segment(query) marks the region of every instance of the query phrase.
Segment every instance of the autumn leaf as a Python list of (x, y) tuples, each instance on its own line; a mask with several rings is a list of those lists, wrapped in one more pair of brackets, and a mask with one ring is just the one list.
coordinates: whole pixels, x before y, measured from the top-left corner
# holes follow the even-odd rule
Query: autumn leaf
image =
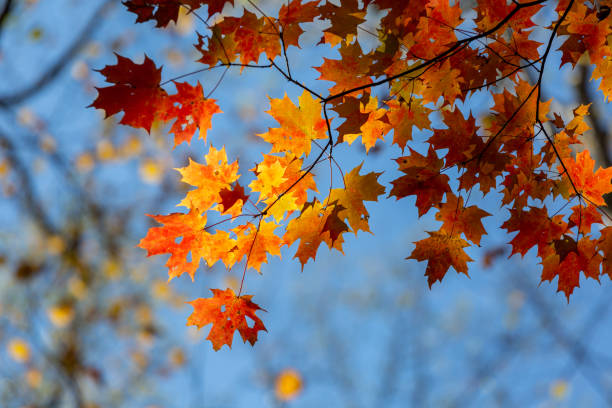
[(147, 256), (163, 254), (171, 254), (166, 264), (168, 268), (169, 279), (180, 276), (186, 272), (193, 279), (202, 259), (204, 259), (209, 267), (220, 261), (224, 262), (227, 267), (231, 267), (235, 262), (232, 255), (237, 243), (226, 231), (217, 230), (213, 235), (206, 230), (207, 218), (201, 215), (199, 210), (194, 209), (187, 213), (174, 213), (167, 215), (156, 215), (150, 216), (163, 226), (150, 228), (146, 235), (137, 246), (147, 250)]
[(512, 239), (510, 243), (513, 247), (511, 255), (519, 252), (523, 257), (528, 250), (537, 245), (539, 255), (543, 254), (549, 244), (558, 239), (567, 231), (567, 225), (563, 220), (563, 215), (557, 215), (549, 217), (548, 212), (545, 206), (541, 208), (531, 206), (528, 211), (523, 210), (511, 209), (510, 211), (511, 217), (501, 226), (510, 232), (514, 232), (518, 231), (518, 234)]
[(190, 142), (196, 130), (199, 130), (199, 138), (206, 141), (206, 131), (212, 127), (211, 119), (214, 114), (221, 112), (214, 99), (208, 99), (204, 97), (202, 85), (198, 82), (196, 86), (192, 86), (187, 83), (174, 82), (178, 93), (168, 96), (166, 103), (170, 106), (164, 111), (163, 120), (170, 120), (177, 118), (169, 131), (175, 135), (174, 147), (183, 142), (191, 143)]
[(292, 152), (297, 158), (304, 155), (309, 155), (311, 150), (312, 140), (327, 138), (327, 125), (321, 114), (321, 105), (305, 90), (298, 99), (298, 106), (294, 105), (292, 101), (285, 95), (283, 99), (270, 99), (271, 108), (267, 113), (274, 117), (281, 126), (277, 128), (270, 128), (268, 132), (257, 135), (272, 145), (271, 153), (278, 152)]
[(410, 195), (416, 195), (416, 205), (420, 216), (424, 215), (427, 211), (441, 202), (445, 193), (450, 192), (449, 179), (447, 175), (439, 173), (444, 161), (440, 159), (431, 147), (426, 157), (411, 149), (410, 148), (411, 155), (398, 158), (396, 161), (399, 165), (401, 171), (407, 174), (393, 181), (392, 180), (393, 187), (388, 196), (394, 196), (398, 199), (406, 197)]
[[(592, 204), (597, 206), (606, 205), (602, 196), (612, 191), (612, 168), (594, 170), (595, 161), (591, 157), (588, 151), (586, 150), (577, 154), (575, 160), (571, 158), (566, 159), (564, 163), (565, 169), (561, 164), (556, 169), (563, 174), (561, 190), (562, 189), (567, 192), (566, 197), (575, 193), (574, 188), (588, 201)], [(567, 168), (567, 173), (563, 173)]]
[(378, 183), (378, 178), (382, 173), (371, 172), (364, 175), (359, 174), (362, 167), (362, 163), (345, 175), (344, 182), (344, 188), (332, 189), (329, 196), (329, 202), (344, 207), (338, 213), (338, 217), (343, 220), (347, 220), (351, 229), (356, 235), (359, 230), (363, 231), (370, 232), (369, 223), (369, 214), (365, 207), (364, 201), (378, 201), (378, 197), (384, 193), (385, 189), (382, 185)]
[(264, 160), (251, 170), (255, 173), (256, 177), (249, 185), (253, 192), (260, 192), (258, 202), (263, 201), (268, 209), (266, 214), (272, 215), (278, 221), (289, 216), (295, 211), (301, 209), (308, 197), (308, 190), (316, 190), (316, 184), (312, 174), (305, 174), (302, 170), (303, 159), (296, 158), (293, 154), (282, 156), (264, 155)]
[(188, 166), (177, 169), (182, 176), (181, 181), (196, 187), (196, 189), (188, 191), (185, 198), (181, 201), (180, 205), (190, 208), (195, 208), (203, 210), (208, 210), (216, 203), (222, 203), (220, 192), (227, 189), (239, 178), (238, 171), (238, 162), (228, 163), (225, 148), (218, 150), (210, 145), (209, 151), (205, 157), (206, 164), (201, 164), (193, 161), (190, 157)]
[[(213, 298), (200, 298), (190, 302), (194, 309), (187, 321), (187, 325), (193, 325), (200, 328), (212, 323), (212, 327), (207, 337), (211, 342), (215, 351), (219, 350), (224, 344), (231, 348), (235, 331), (238, 331), (244, 342), (249, 342), (252, 346), (257, 340), (259, 331), (267, 331), (262, 321), (255, 313), (259, 310), (264, 310), (251, 301), (252, 295), (236, 296), (233, 290), (228, 288), (224, 291), (219, 289), (211, 289)], [(247, 318), (253, 322), (251, 327), (248, 322)]]
[(336, 84), (330, 88), (329, 92), (333, 94), (357, 87), (372, 84), (372, 79), (363, 72), (368, 72), (368, 67), (371, 63), (367, 56), (363, 54), (358, 41), (348, 45), (342, 44), (339, 50), (341, 59), (339, 60), (323, 58), (324, 62), (322, 66), (314, 68), (321, 73), (319, 79), (333, 82)]
[(467, 262), (473, 261), (462, 249), (470, 245), (467, 242), (460, 238), (439, 232), (428, 232), (429, 238), (417, 241), (415, 249), (407, 259), (414, 259), (418, 261), (427, 261), (427, 265), (425, 274), (428, 278), (428, 283), (430, 287), (437, 281), (442, 281), (446, 273), (451, 266), (459, 273), (463, 273), (468, 275)]
[(565, 235), (560, 239), (554, 240), (550, 249), (546, 255), (542, 257), (543, 272), (542, 273), (542, 281), (551, 281), (558, 276), (558, 291), (564, 292), (568, 301), (575, 287), (579, 287), (580, 276), (580, 272), (584, 273), (586, 277), (599, 281), (599, 269), (603, 258), (597, 252), (597, 241), (583, 238), (576, 242), (571, 236)]
[(222, 208), (222, 214), (226, 214), (228, 213), (234, 216), (241, 214), (243, 205), (246, 203), (249, 197), (245, 193), (244, 188), (237, 182), (230, 188), (225, 188), (218, 192), (221, 199), (220, 204)]
[(482, 235), (486, 233), (482, 223), (482, 218), (492, 215), (476, 206), (464, 207), (463, 197), (458, 198), (451, 192), (446, 193), (446, 202), (440, 205), (440, 210), (436, 215), (436, 220), (444, 222), (441, 230), (450, 235), (459, 234), (463, 233), (467, 239), (479, 246)]
[(170, 21), (176, 22), (179, 14), (179, 10), (181, 6), (187, 7), (190, 12), (194, 11), (204, 5), (208, 5), (208, 15), (211, 16), (216, 13), (221, 11), (226, 3), (234, 4), (234, 0), (181, 0), (181, 2), (170, 0), (129, 0), (122, 3), (128, 8), (126, 9), (138, 15), (136, 22), (139, 23), (155, 19), (157, 27), (166, 27)]
[(420, 130), (431, 128), (431, 123), (428, 115), (433, 111), (422, 104), (422, 100), (410, 100), (410, 103), (404, 102), (403, 103), (393, 100), (387, 102), (389, 109), (387, 116), (390, 127), (394, 131), (393, 139), (393, 143), (398, 145), (403, 151), (406, 146), (408, 141), (412, 140), (414, 126)]
[(282, 5), (279, 11), (279, 22), (282, 29), (283, 37), (286, 46), (292, 45), (298, 47), (299, 47), (299, 38), (304, 32), (299, 24), (312, 22), (319, 14), (318, 5), (319, 1), (308, 1), (302, 4), (300, 0), (291, 0), (290, 2)]
[(124, 115), (119, 123), (149, 131), (154, 121), (164, 110), (167, 100), (167, 93), (160, 87), (161, 77), (161, 68), (157, 68), (152, 60), (145, 56), (143, 64), (136, 64), (129, 59), (116, 54), (118, 64), (107, 66), (99, 72), (106, 77), (106, 81), (115, 85), (102, 88), (96, 88), (98, 96), (90, 106), (106, 111), (104, 116), (108, 117), (123, 111)]
[[(372, 148), (373, 148), (378, 140), (383, 140), (385, 135), (391, 130), (390, 124), (386, 121), (385, 116), (387, 112), (385, 108), (378, 108), (378, 99), (375, 97), (370, 97), (368, 104), (360, 108), (362, 114), (367, 114), (367, 118), (364, 123), (360, 125), (360, 132), (362, 139), (362, 141), (367, 153)], [(358, 134), (345, 134), (343, 139), (350, 144), (360, 135)]]
[(299, 259), (303, 269), (304, 265), (311, 259), (315, 260), (318, 249), (322, 243), (326, 243), (330, 249), (334, 248), (342, 252), (342, 246), (343, 240), (341, 236), (342, 233), (348, 231), (348, 227), (338, 213), (345, 208), (338, 205), (331, 205), (324, 208), (320, 201), (315, 201), (303, 210), (300, 216), (290, 221), (283, 239), (284, 245), (290, 246), (299, 239), (300, 243), (294, 257)]

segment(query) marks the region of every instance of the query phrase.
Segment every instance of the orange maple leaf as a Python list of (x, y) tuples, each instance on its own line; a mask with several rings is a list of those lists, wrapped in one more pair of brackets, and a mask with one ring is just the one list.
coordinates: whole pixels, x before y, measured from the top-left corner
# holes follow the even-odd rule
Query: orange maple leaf
[(208, 99), (204, 97), (202, 86), (198, 81), (196, 86), (192, 86), (187, 83), (174, 82), (177, 89), (177, 94), (171, 95), (167, 98), (168, 107), (164, 112), (163, 119), (166, 120), (176, 119), (169, 131), (175, 135), (174, 143), (175, 147), (182, 142), (190, 142), (196, 130), (199, 129), (199, 138), (206, 141), (206, 131), (212, 127), (211, 119), (214, 114), (222, 112), (213, 99)]
[(427, 232), (431, 237), (415, 242), (416, 247), (407, 259), (414, 259), (418, 261), (428, 260), (425, 274), (428, 278), (428, 283), (430, 287), (437, 281), (442, 281), (446, 273), (451, 266), (459, 273), (463, 273), (468, 275), (467, 262), (473, 261), (462, 249), (470, 245), (466, 241), (456, 236), (451, 236), (443, 232)]
[(291, 246), (295, 241), (300, 240), (300, 243), (294, 257), (299, 259), (303, 269), (304, 265), (311, 259), (315, 259), (318, 249), (322, 243), (326, 243), (330, 249), (334, 248), (342, 252), (342, 245), (343, 241), (341, 234), (349, 230), (347, 225), (338, 214), (345, 208), (340, 205), (329, 205), (325, 209), (317, 199), (302, 210), (300, 216), (290, 221), (283, 239), (284, 245)]
[(486, 233), (482, 223), (482, 218), (492, 215), (476, 206), (464, 207), (463, 197), (458, 198), (451, 191), (446, 194), (446, 202), (440, 205), (440, 210), (436, 215), (436, 220), (443, 221), (443, 225), (440, 229), (451, 235), (463, 233), (467, 239), (479, 246), (482, 235)]
[[(189, 302), (194, 308), (193, 313), (188, 317), (187, 325), (194, 325), (199, 328), (212, 323), (212, 327), (207, 337), (211, 342), (215, 351), (219, 350), (224, 344), (231, 348), (234, 334), (237, 330), (246, 344), (247, 340), (252, 346), (257, 341), (259, 330), (267, 331), (262, 321), (255, 313), (259, 310), (264, 310), (251, 301), (252, 295), (236, 296), (233, 290), (228, 288), (224, 291), (219, 289), (211, 289), (213, 298), (200, 298)], [(247, 321), (247, 317), (254, 322), (251, 328)]]
[(174, 213), (167, 215), (149, 215), (156, 221), (164, 226), (150, 228), (145, 236), (137, 246), (147, 250), (147, 256), (162, 254), (171, 254), (165, 266), (168, 266), (169, 279), (188, 273), (193, 280), (195, 273), (199, 266), (201, 259), (205, 260), (209, 267), (213, 265), (220, 260), (228, 267), (234, 264), (233, 251), (237, 244), (236, 240), (231, 238), (228, 232), (218, 229), (213, 235), (206, 230), (207, 219), (194, 209), (187, 213)]
[(378, 178), (382, 173), (371, 172), (362, 176), (359, 173), (363, 164), (361, 164), (344, 176), (344, 188), (332, 189), (329, 196), (329, 202), (343, 207), (343, 210), (338, 211), (338, 215), (342, 220), (346, 219), (355, 235), (359, 230), (370, 232), (369, 223), (369, 214), (364, 205), (364, 201), (378, 201), (378, 196), (385, 194), (385, 188), (378, 183)]
[(501, 227), (506, 229), (510, 232), (518, 231), (518, 234), (512, 239), (510, 243), (513, 247), (511, 255), (519, 252), (523, 257), (533, 246), (538, 245), (538, 255), (542, 256), (548, 246), (552, 241), (557, 240), (567, 231), (567, 225), (563, 220), (563, 215), (559, 214), (551, 218), (548, 215), (548, 211), (545, 206), (541, 208), (531, 206), (528, 211), (514, 209), (510, 209), (510, 217)]
[(270, 98), (271, 109), (267, 113), (274, 117), (281, 126), (277, 128), (271, 128), (265, 133), (257, 135), (272, 145), (271, 153), (278, 152), (291, 152), (298, 158), (305, 154), (309, 155), (311, 150), (312, 140), (319, 139), (324, 139), (328, 137), (326, 133), (327, 129), (326, 122), (321, 113), (321, 104), (305, 90), (298, 99), (299, 103), (297, 107), (285, 94), (284, 99), (276, 99)]
[[(594, 205), (600, 206), (605, 205), (604, 195), (612, 191), (612, 168), (600, 169), (594, 172), (595, 161), (591, 157), (589, 151), (585, 150), (576, 155), (576, 159), (569, 158), (565, 159), (564, 163), (568, 173), (564, 174), (561, 183), (560, 189), (566, 192), (563, 196), (568, 196), (574, 194), (573, 187), (587, 200)], [(560, 165), (556, 168), (560, 173), (564, 172), (564, 166)], [(572, 188), (568, 175), (573, 183)]]
[(216, 203), (221, 203), (222, 199), (220, 195), (221, 191), (229, 188), (239, 178), (238, 169), (238, 161), (228, 164), (225, 148), (218, 150), (210, 145), (209, 151), (205, 157), (206, 164), (201, 164), (189, 158), (189, 163), (186, 167), (177, 169), (182, 176), (181, 181), (196, 187), (196, 189), (189, 191), (179, 205), (189, 208), (197, 208), (205, 211), (209, 209)]
[(582, 237), (578, 242), (566, 234), (562, 239), (555, 240), (549, 248), (546, 255), (542, 255), (542, 261), (543, 269), (541, 279), (543, 281), (551, 281), (558, 276), (558, 292), (563, 290), (568, 301), (570, 296), (573, 292), (574, 288), (579, 287), (580, 274), (581, 270), (587, 278), (591, 278), (599, 281), (599, 271), (602, 261), (602, 257), (597, 251), (597, 241)]
[[(330, 94), (337, 93), (360, 86), (372, 83), (370, 76), (364, 73), (368, 73), (368, 68), (372, 62), (362, 51), (358, 41), (348, 45), (343, 43), (339, 50), (341, 56), (341, 60), (334, 60), (323, 57), (324, 63), (319, 67), (314, 67), (321, 73), (319, 80), (333, 81), (336, 84), (329, 89)], [(359, 93), (355, 92), (353, 96)]]

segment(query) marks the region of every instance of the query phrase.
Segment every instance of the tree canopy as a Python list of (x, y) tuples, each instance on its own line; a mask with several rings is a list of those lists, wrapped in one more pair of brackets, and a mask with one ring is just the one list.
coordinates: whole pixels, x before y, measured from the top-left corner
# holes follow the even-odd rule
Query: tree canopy
[[(116, 62), (99, 70), (109, 85), (100, 88), (92, 106), (105, 111), (106, 116), (122, 114), (121, 124), (150, 131), (155, 123), (167, 123), (175, 145), (192, 142), (195, 132), (209, 146), (207, 154), (178, 169), (182, 181), (191, 187), (180, 204), (182, 212), (151, 216), (156, 223), (138, 245), (150, 255), (166, 254), (170, 280), (187, 272), (192, 278), (201, 264), (239, 268), (239, 290), (212, 289), (213, 296), (194, 300), (188, 323), (199, 327), (212, 323), (209, 339), (215, 350), (231, 344), (235, 330), (252, 345), (265, 326), (256, 313), (261, 308), (244, 293), (249, 268), (262, 273), (270, 256), (280, 256), (283, 246), (293, 247), (302, 268), (325, 246), (342, 252), (346, 233), (370, 232), (369, 203), (389, 198), (414, 200), (419, 216), (434, 214), (440, 228), (416, 243), (408, 258), (427, 263), (425, 274), (430, 286), (443, 279), (450, 268), (467, 275), (471, 259), (465, 248), (479, 246), (488, 229), (500, 227), (508, 232), (512, 253), (524, 255), (534, 247), (541, 262), (541, 281), (554, 281), (569, 301), (582, 276), (599, 281), (605, 274), (612, 278), (612, 227), (606, 227), (605, 195), (612, 191), (612, 169), (598, 169), (588, 150), (575, 151), (588, 129), (589, 103), (575, 106), (571, 114), (559, 111), (543, 91), (547, 71), (593, 64), (592, 75), (607, 102), (611, 95), (610, 8), (597, 1), (571, 0), (502, 1), (478, 0), (467, 5), (453, 0), (414, 2), (380, 0), (286, 1), (272, 14), (250, 1), (242, 8), (230, 0), (125, 0), (127, 10), (136, 14), (136, 22), (163, 27), (176, 20), (183, 8), (202, 24), (195, 45), (203, 69), (166, 79), (160, 66), (145, 55), (142, 64), (119, 54)], [(258, 109), (278, 123), (258, 135), (270, 148), (253, 167), (242, 162), (218, 140), (206, 138), (216, 116), (224, 114), (212, 96), (228, 70), (274, 70), (287, 86), (302, 89), (296, 101), (285, 95), (263, 97)], [(378, 181), (385, 168), (366, 170), (372, 153), (383, 143), (395, 145), (397, 177), (387, 187)], [(315, 48), (325, 55), (316, 81), (301, 80), (291, 58), (297, 48)], [(359, 139), (363, 147), (363, 163), (351, 169), (343, 166), (336, 153)], [(485, 226), (482, 220), (491, 215), (479, 203), (491, 195), (508, 215), (502, 224)], [(213, 69), (223, 70), (217, 83), (199, 83), (195, 75)], [(487, 113), (473, 116), (474, 105), (488, 105)], [(318, 41), (303, 41), (305, 32), (317, 32)]]

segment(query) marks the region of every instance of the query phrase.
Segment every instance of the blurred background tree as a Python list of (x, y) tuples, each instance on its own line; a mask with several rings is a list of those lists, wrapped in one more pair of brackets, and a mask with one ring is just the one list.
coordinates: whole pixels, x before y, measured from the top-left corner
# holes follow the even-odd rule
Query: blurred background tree
[[(215, 353), (202, 341), (206, 334), (183, 326), (191, 309), (183, 302), (203, 293), (214, 279), (231, 288), (239, 283), (220, 269), (196, 278), (196, 286), (182, 279), (168, 286), (162, 260), (145, 258), (144, 251), (134, 248), (149, 226), (144, 213), (168, 212), (183, 193), (174, 168), (203, 153), (202, 143), (173, 148), (165, 129), (157, 128), (150, 135), (117, 125), (117, 119), (102, 120), (101, 113), (88, 108), (101, 78), (93, 72), (113, 60), (112, 52), (133, 56), (151, 55), (173, 75), (192, 71), (196, 57), (191, 43), (199, 23), (187, 14), (163, 32), (148, 25), (136, 25), (118, 1), (37, 0), (5, 0), (0, 5), (0, 237), (0, 407), (127, 407), (316, 406), (612, 406), (612, 356), (609, 351), (611, 324), (607, 291), (588, 281), (569, 304), (548, 285), (539, 286), (534, 257), (504, 259), (509, 252), (502, 236), (492, 235), (475, 257), (483, 266), (472, 271), (470, 280), (453, 275), (429, 291), (420, 264), (397, 261), (430, 221), (397, 223), (393, 211), (409, 211), (407, 203), (382, 203), (372, 208), (376, 235), (361, 235), (347, 245), (346, 256), (324, 254), (301, 275), (299, 265), (274, 260), (262, 278), (248, 282), (265, 309), (268, 331), (253, 348), (236, 341), (233, 349)], [(267, 126), (251, 106), (264, 93), (281, 97), (286, 85), (274, 73), (230, 71), (216, 91), (225, 113), (213, 129), (240, 157), (257, 157), (255, 135)], [(588, 66), (582, 66), (574, 72), (563, 70), (547, 81), (548, 92), (569, 107), (596, 100)], [(591, 151), (598, 150), (601, 165), (610, 165), (608, 105), (592, 105)], [(218, 81), (219, 73), (209, 72), (197, 78), (210, 90)], [(295, 55), (292, 60), (302, 67), (314, 66), (311, 54)], [(554, 82), (572, 83), (561, 95)], [(260, 5), (273, 8), (281, 3), (270, 0)], [(362, 40), (367, 41), (367, 22)]]

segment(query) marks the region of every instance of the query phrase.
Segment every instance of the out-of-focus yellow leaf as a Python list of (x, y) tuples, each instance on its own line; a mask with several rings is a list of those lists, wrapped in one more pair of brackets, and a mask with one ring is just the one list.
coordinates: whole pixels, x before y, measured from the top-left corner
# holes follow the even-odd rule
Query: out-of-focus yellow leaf
[(169, 287), (166, 281), (158, 280), (157, 280), (153, 283), (152, 288), (152, 294), (154, 298), (164, 301), (166, 301), (170, 298), (171, 292)]
[(3, 160), (1, 161), (0, 162), (0, 177), (5, 177), (8, 173), (10, 170), (10, 166), (8, 162), (9, 161)]
[(132, 352), (131, 356), (133, 361), (138, 368), (142, 370), (148, 365), (148, 359), (147, 355), (142, 352), (138, 351), (134, 351), (136, 352)]
[(116, 159), (116, 154), (113, 144), (108, 140), (105, 139), (100, 141), (97, 145), (97, 156), (99, 160), (103, 161), (107, 161), (111, 160)]
[(302, 378), (296, 370), (292, 369), (285, 369), (276, 377), (275, 386), (275, 393), (277, 398), (281, 401), (289, 401), (294, 399), (301, 393), (303, 386)]
[(29, 361), (31, 353), (29, 345), (22, 339), (18, 338), (14, 338), (9, 341), (7, 346), (7, 350), (10, 357), (15, 361), (20, 363), (24, 363)]
[(557, 400), (562, 400), (566, 398), (568, 394), (569, 390), (569, 384), (564, 380), (557, 380), (551, 384), (550, 389), (550, 393), (551, 397)]
[(86, 296), (87, 292), (87, 287), (81, 278), (73, 277), (68, 280), (68, 289), (71, 295), (72, 295), (78, 299), (82, 299)]
[(17, 115), (17, 120), (20, 124), (30, 128), (35, 127), (39, 120), (37, 116), (29, 107), (23, 107), (18, 110)]
[(140, 175), (142, 180), (147, 183), (151, 184), (155, 184), (159, 183), (163, 175), (163, 170), (157, 161), (150, 159), (144, 159), (141, 164), (140, 169)]
[(134, 135), (130, 135), (127, 139), (121, 146), (119, 149), (122, 157), (130, 157), (135, 156), (140, 154), (142, 150), (142, 144), (139, 138)]
[(72, 306), (68, 304), (64, 304), (62, 305), (57, 305), (50, 307), (47, 311), (47, 315), (52, 324), (58, 328), (62, 328), (68, 326), (74, 317), (74, 310)]
[(153, 315), (151, 310), (149, 306), (147, 305), (142, 305), (137, 308), (136, 313), (136, 320), (139, 324), (143, 325), (147, 325), (152, 323), (153, 319)]
[(76, 165), (77, 169), (81, 172), (90, 172), (94, 165), (94, 160), (91, 154), (87, 153), (82, 153), (77, 157), (76, 161)]

